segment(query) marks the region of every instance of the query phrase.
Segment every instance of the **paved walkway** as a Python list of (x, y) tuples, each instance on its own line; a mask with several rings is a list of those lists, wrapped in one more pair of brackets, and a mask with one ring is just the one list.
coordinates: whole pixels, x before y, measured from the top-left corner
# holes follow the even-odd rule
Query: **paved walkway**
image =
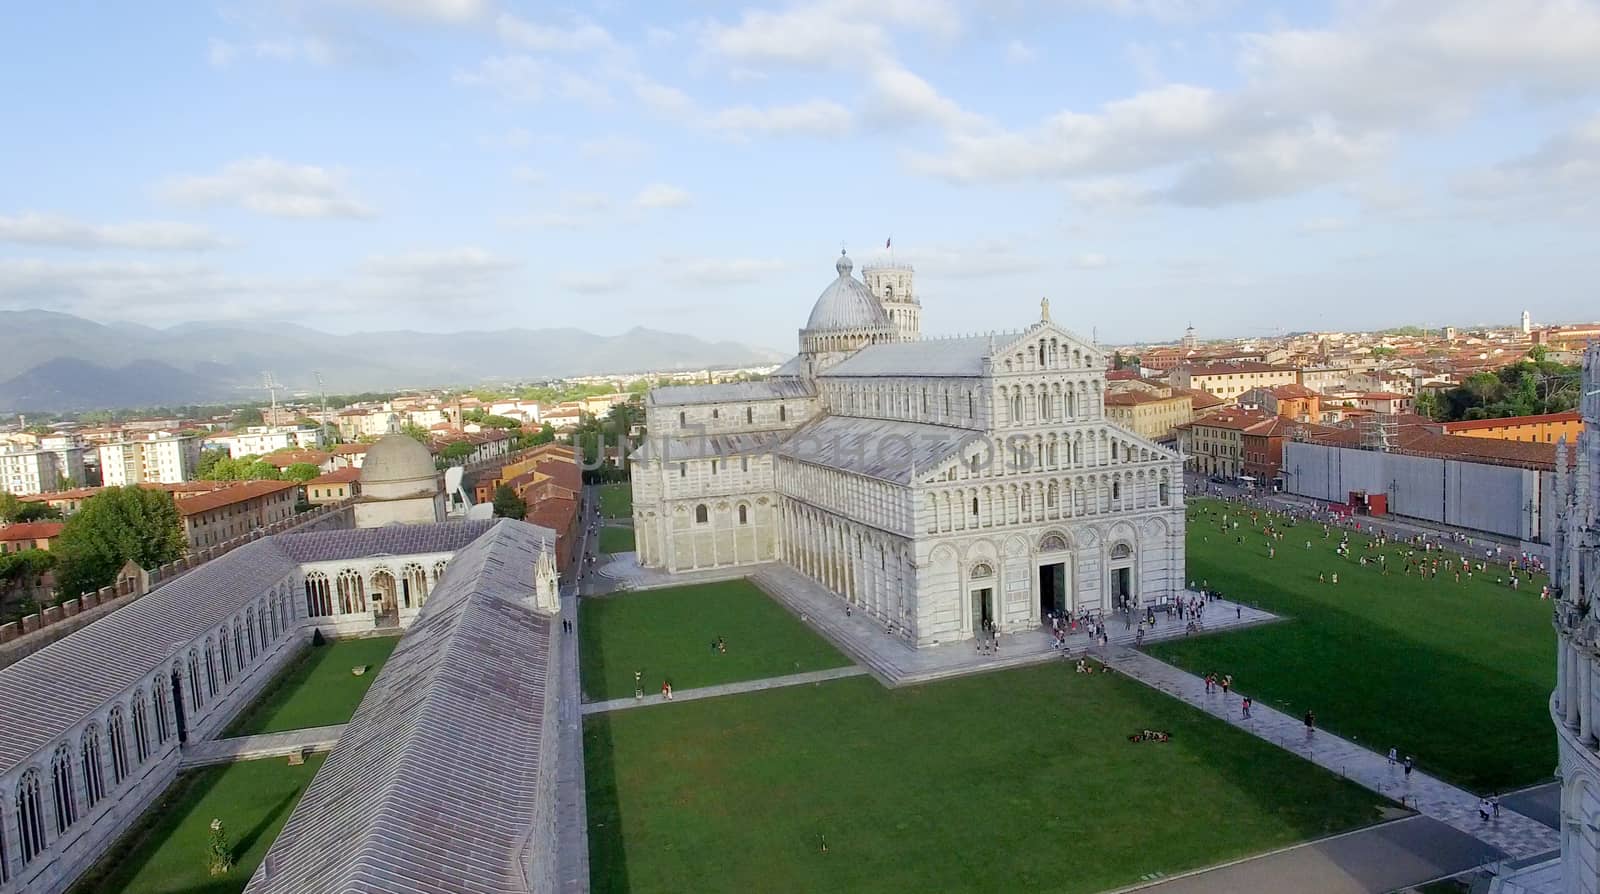
[(1237, 892), (1292, 891), (1301, 894), (1381, 894), (1466, 872), (1502, 856), (1470, 835), (1430, 817), (1418, 815), (1291, 847), (1206, 870), (1153, 881), (1126, 890), (1141, 890), (1153, 894), (1233, 894)]
[(584, 595), (599, 595), (620, 590), (644, 590), (738, 579), (748, 576), (753, 569), (749, 565), (673, 573), (639, 565), (636, 552), (613, 553), (608, 561), (598, 562), (595, 572), (586, 576), (583, 588)]
[[(752, 581), (890, 688), (911, 685), (947, 678), (1063, 659), (1063, 653), (1051, 647), (1050, 635), (1041, 627), (1001, 634), (998, 654), (979, 652), (971, 640), (917, 649), (903, 638), (886, 633), (883, 623), (857, 611), (847, 617), (840, 599), (818, 583), (785, 566), (770, 563), (753, 570)], [(1204, 633), (1278, 620), (1272, 613), (1217, 599), (1204, 610)], [(1158, 612), (1156, 626), (1146, 632), (1146, 642), (1185, 637), (1187, 621)], [(1118, 615), (1108, 625), (1108, 636), (1112, 644), (1133, 644), (1137, 629), (1126, 627)], [(1099, 653), (1085, 632), (1068, 637), (1067, 656)]]
[(558, 883), (562, 894), (587, 894), (590, 889), (587, 826), (587, 813), (579, 672), (578, 635), (561, 631), (561, 619), (578, 624), (578, 592), (587, 557), (594, 554), (596, 539), (588, 535), (588, 524), (595, 516), (596, 493), (592, 485), (584, 488), (580, 505), (581, 533), (579, 560), (562, 584), (560, 615), (556, 621), (559, 683), (558, 711), (559, 733), (556, 793)]
[(319, 752), (330, 751), (346, 728), (344, 724), (225, 739), (217, 739), (189, 744), (184, 750), (179, 769), (188, 769), (223, 763), (289, 755), (309, 750)]
[(671, 701), (658, 693), (639, 699), (628, 697), (584, 704), (581, 711), (585, 715), (624, 710), (651, 705), (688, 701), (795, 686), (866, 675), (866, 670), (855, 665), (832, 669), (676, 691)]
[(1560, 844), (1556, 831), (1503, 805), (1501, 816), (1486, 823), (1480, 820), (1477, 811), (1478, 796), (1417, 771), (1408, 780), (1398, 766), (1390, 766), (1385, 757), (1321, 729), (1308, 734), (1301, 719), (1258, 703), (1253, 706), (1250, 720), (1241, 717), (1241, 700), (1238, 694), (1206, 693), (1202, 679), (1142, 653), (1118, 646), (1109, 650), (1109, 664), (1122, 673), (1188, 703), (1276, 745), (1467, 834), (1513, 858), (1529, 857), (1555, 849)]

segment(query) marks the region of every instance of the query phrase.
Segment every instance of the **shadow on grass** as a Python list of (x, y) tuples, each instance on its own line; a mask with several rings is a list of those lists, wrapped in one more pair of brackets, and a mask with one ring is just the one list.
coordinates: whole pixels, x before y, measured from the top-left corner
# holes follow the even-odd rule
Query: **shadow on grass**
[(307, 639), (302, 641), (296, 654), (284, 664), (274, 676), (253, 698), (249, 705), (235, 717), (221, 733), (216, 736), (220, 739), (240, 736), (242, 731), (254, 728), (272, 710), (276, 708), (284, 690), (297, 682), (301, 673), (327, 645), (326, 640), (320, 646)]
[(624, 894), (630, 890), (626, 844), (624, 838), (616, 773), (612, 723), (609, 714), (601, 713), (584, 718), (583, 729), (589, 857), (591, 890), (599, 894), (606, 892)]
[(269, 810), (258, 823), (242, 836), (233, 847), (233, 852), (237, 855), (247, 854), (268, 830), (281, 818), (294, 807), (301, 793), (297, 791), (288, 794)]

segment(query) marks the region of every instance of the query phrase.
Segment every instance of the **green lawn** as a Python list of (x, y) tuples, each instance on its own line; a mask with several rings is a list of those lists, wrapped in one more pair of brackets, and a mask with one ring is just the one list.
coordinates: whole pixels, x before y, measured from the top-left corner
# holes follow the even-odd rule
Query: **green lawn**
[[(1501, 790), (1548, 779), (1557, 761), (1547, 706), (1554, 675), (1554, 639), (1550, 624), (1550, 604), (1538, 598), (1543, 577), (1525, 582), (1518, 592), (1494, 581), (1507, 574), (1503, 565), (1457, 583), (1452, 574), (1426, 580), (1405, 573), (1399, 546), (1387, 546), (1389, 574), (1358, 563), (1369, 539), (1352, 533), (1352, 559), (1342, 559), (1333, 552), (1340, 533), (1323, 540), (1321, 524), (1291, 527), (1269, 560), (1264, 536), (1243, 521), (1244, 545), (1219, 530), (1220, 512), (1239, 512), (1235, 505), (1198, 500), (1189, 510), (1188, 577), (1292, 619), (1249, 630), (1153, 645), (1151, 654), (1195, 672), (1233, 673), (1239, 690), (1298, 715), (1311, 708), (1322, 725), (1382, 752), (1391, 746), (1415, 755), (1420, 766), (1475, 791)], [(1339, 584), (1320, 583), (1317, 575), (1339, 573)]]
[[(74, 894), (117, 892), (124, 894), (233, 894), (242, 890), (325, 758), (319, 753), (300, 766), (288, 766), (284, 759), (265, 759), (205, 768), (180, 776), (158, 802), (113, 847), (103, 859), (73, 888)], [(222, 820), (233, 847), (235, 867), (226, 877), (212, 879), (207, 870), (209, 824), (213, 818)]]
[[(642, 671), (645, 691), (658, 693), (665, 677), (678, 690), (738, 681), (765, 678), (847, 665), (849, 660), (746, 580), (736, 580), (580, 600), (581, 673), (585, 697), (596, 701), (633, 695), (635, 670)], [(709, 645), (720, 635), (727, 644), (726, 653), (713, 652)]]
[(634, 552), (635, 546), (634, 530), (630, 527), (620, 526), (602, 526), (599, 533), (599, 551), (604, 553)]
[[(893, 690), (863, 678), (586, 716), (584, 723), (591, 876), (595, 892), (980, 892), (1002, 891), (1091, 892), (1135, 883), (1149, 873), (1189, 870), (1378, 820), (1382, 798), (1118, 674), (1077, 675), (1063, 662)], [(1171, 742), (1132, 744), (1126, 737), (1148, 727), (1169, 731)]]
[(616, 518), (631, 517), (632, 513), (632, 505), (631, 484), (626, 482), (598, 486), (600, 510), (603, 515)]
[[(284, 669), (263, 694), (224, 731), (223, 737), (242, 736), (345, 723), (349, 720), (399, 640), (398, 636), (330, 640), (323, 646), (307, 646), (292, 664)], [(350, 672), (357, 665), (372, 665), (364, 675), (357, 676)]]

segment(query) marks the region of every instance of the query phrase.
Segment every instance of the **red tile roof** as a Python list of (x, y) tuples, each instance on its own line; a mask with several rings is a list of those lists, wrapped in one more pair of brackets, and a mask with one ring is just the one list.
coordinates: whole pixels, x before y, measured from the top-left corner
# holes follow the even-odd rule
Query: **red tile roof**
[(64, 527), (64, 523), (51, 521), (37, 521), (12, 524), (0, 528), (0, 542), (15, 542), (53, 539), (59, 535)]
[(354, 467), (344, 467), (308, 480), (304, 484), (339, 484), (359, 481), (362, 470)]
[(262, 460), (282, 469), (297, 463), (307, 463), (319, 466), (330, 459), (331, 454), (323, 451), (310, 449), (294, 449), (278, 451), (263, 456)]
[(177, 499), (177, 507), (180, 515), (186, 516), (216, 509), (225, 506), (279, 493), (299, 487), (298, 483), (291, 481), (259, 480), (240, 483), (232, 487), (195, 496)]
[(1510, 417), (1502, 417), (1444, 423), (1444, 429), (1448, 434), (1462, 431), (1491, 429), (1512, 426), (1566, 423), (1581, 421), (1581, 414), (1577, 411)]

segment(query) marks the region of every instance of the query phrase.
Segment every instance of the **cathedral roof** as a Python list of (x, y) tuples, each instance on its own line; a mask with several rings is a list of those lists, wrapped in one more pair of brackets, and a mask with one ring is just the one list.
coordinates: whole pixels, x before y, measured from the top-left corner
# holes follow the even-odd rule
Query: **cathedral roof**
[(764, 380), (763, 381), (671, 386), (653, 388), (648, 394), (648, 402), (655, 406), (670, 406), (772, 400), (812, 396), (813, 392), (806, 384), (797, 382)]
[(925, 472), (966, 448), (970, 439), (982, 439), (982, 432), (954, 427), (899, 421), (840, 416), (827, 416), (799, 428), (778, 447), (777, 454), (796, 460), (900, 484), (910, 484), (914, 468)]
[(721, 458), (770, 452), (775, 444), (789, 432), (783, 430), (677, 437), (649, 437), (629, 456), (640, 462), (655, 460), (674, 462), (697, 459)]
[(853, 261), (842, 252), (835, 266), (838, 276), (821, 294), (814, 305), (805, 328), (809, 331), (855, 330), (884, 328), (892, 325), (878, 300), (866, 285), (852, 276)]
[(907, 342), (892, 342), (867, 346), (823, 372), (823, 376), (853, 377), (858, 376), (908, 376), (973, 377), (982, 376), (984, 359), (990, 356), (996, 342), (988, 335)]

